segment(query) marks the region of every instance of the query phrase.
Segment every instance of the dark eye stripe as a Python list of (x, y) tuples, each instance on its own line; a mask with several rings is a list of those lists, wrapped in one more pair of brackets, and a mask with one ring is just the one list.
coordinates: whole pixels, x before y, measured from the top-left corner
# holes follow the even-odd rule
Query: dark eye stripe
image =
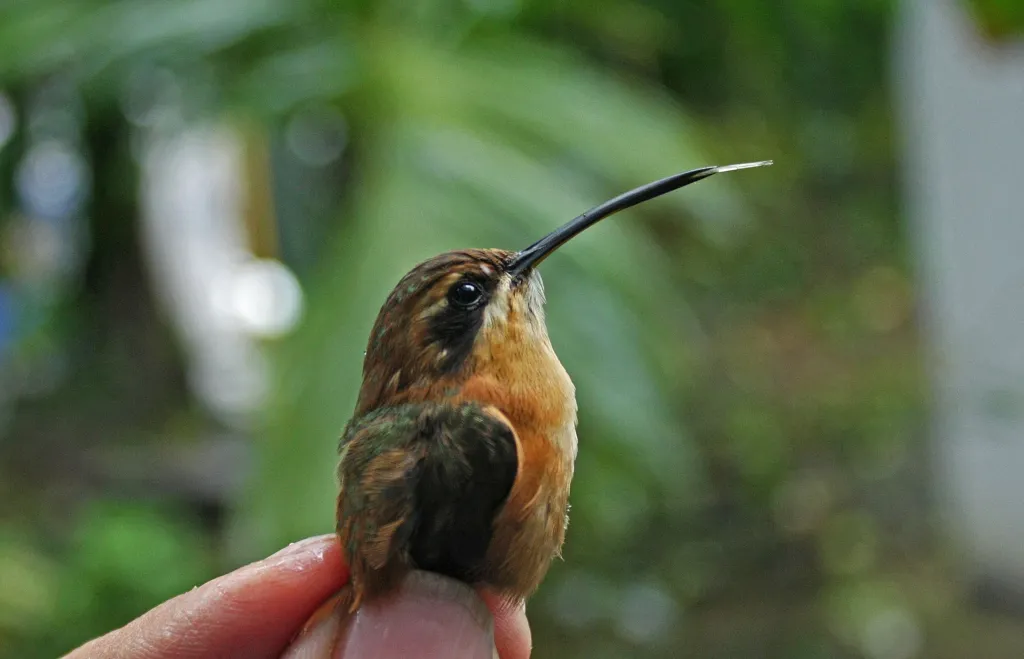
[[(484, 314), (490, 294), (496, 284), (495, 279), (483, 280), (473, 277), (463, 276), (450, 285), (446, 295), (447, 303), (429, 318), (428, 338), (438, 350), (445, 350), (445, 356), (439, 366), (444, 373), (456, 372), (470, 354), (476, 337), (483, 323)], [(472, 295), (474, 288), (477, 295)]]

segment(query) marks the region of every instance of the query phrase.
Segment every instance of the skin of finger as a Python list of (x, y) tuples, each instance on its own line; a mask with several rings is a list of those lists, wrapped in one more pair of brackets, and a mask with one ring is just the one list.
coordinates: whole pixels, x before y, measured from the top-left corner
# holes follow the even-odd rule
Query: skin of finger
[(321, 536), (296, 543), (268, 558), (242, 568), (164, 603), (122, 628), (87, 644), (67, 655), (67, 659), (90, 659), (95, 657), (133, 659), (189, 659), (214, 656), (229, 659), (278, 657), (296, 632), (319, 605), (340, 589), (349, 579), (336, 536)]
[(393, 593), (363, 603), (357, 612), (345, 621), (333, 656), (340, 659), (348, 658), (401, 659), (414, 656), (423, 659), (494, 659), (493, 616), (473, 589), (461, 582), (430, 572), (412, 572), (405, 577)]
[(532, 635), (526, 614), (525, 603), (510, 606), (498, 595), (481, 587), (478, 592), (494, 616), (494, 631), (496, 648), (501, 659), (529, 659), (532, 648)]
[[(353, 616), (343, 609), (336, 609), (331, 616), (317, 618), (297, 640), (285, 656), (289, 659), (308, 659), (332, 656), (331, 648), (335, 649), (335, 656), (371, 656), (378, 658), (403, 655), (410, 643), (416, 648), (417, 656), (492, 656), (495, 649), (501, 659), (528, 659), (531, 652), (531, 635), (523, 604), (511, 605), (504, 599), (484, 589), (477, 589), (476, 596), (470, 589), (467, 596), (480, 598), (475, 606), (467, 601), (457, 604), (442, 596), (402, 594), (384, 603), (365, 607)], [(472, 622), (474, 608), (477, 616), (482, 615), (494, 620)], [(486, 648), (479, 649), (477, 641), (486, 640)], [(443, 634), (436, 633), (438, 625), (444, 628)], [(361, 627), (360, 634), (356, 634), (356, 627)], [(478, 639), (474, 629), (480, 630)]]

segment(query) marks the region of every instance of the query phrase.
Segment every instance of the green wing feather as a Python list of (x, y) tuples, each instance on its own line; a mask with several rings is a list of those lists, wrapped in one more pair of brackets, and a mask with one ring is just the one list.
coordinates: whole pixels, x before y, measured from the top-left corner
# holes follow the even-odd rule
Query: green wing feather
[(389, 589), (410, 568), (422, 568), (469, 581), (480, 575), (480, 568), (491, 536), (493, 519), (510, 492), (517, 471), (515, 437), (509, 426), (476, 404), (421, 403), (382, 408), (350, 421), (340, 441), (338, 530), (353, 576), (357, 599)]

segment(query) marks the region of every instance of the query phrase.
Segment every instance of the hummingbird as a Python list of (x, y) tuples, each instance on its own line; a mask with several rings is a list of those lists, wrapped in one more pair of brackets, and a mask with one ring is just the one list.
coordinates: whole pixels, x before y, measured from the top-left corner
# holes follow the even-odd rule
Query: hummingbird
[(577, 449), (577, 405), (573, 382), (554, 351), (546, 328), (544, 285), (537, 267), (552, 253), (581, 232), (609, 215), (719, 173), (771, 165), (766, 161), (691, 170), (644, 185), (594, 207), (522, 250), (468, 249), (446, 252), (418, 264), (397, 283), (380, 310), (368, 340), (356, 408), (340, 439), (336, 528), (352, 577), (339, 598), (353, 612), (364, 602), (390, 594), (411, 569), (437, 572), (472, 585), (486, 585), (510, 604), (527, 599), (540, 585), (552, 561), (560, 555), (568, 523), (569, 495)]

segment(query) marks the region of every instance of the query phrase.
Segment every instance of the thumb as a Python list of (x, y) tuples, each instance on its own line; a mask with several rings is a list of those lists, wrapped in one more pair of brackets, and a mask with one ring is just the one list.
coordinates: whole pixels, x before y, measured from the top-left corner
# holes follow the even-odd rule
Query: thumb
[(300, 637), (285, 656), (290, 659), (322, 659), (328, 657), (343, 659), (387, 659), (403, 657), (466, 659), (493, 659), (496, 655), (493, 618), (487, 606), (474, 589), (467, 585), (432, 573), (416, 571), (406, 577), (396, 593), (380, 600), (364, 604), (354, 615), (340, 609), (319, 622)]

